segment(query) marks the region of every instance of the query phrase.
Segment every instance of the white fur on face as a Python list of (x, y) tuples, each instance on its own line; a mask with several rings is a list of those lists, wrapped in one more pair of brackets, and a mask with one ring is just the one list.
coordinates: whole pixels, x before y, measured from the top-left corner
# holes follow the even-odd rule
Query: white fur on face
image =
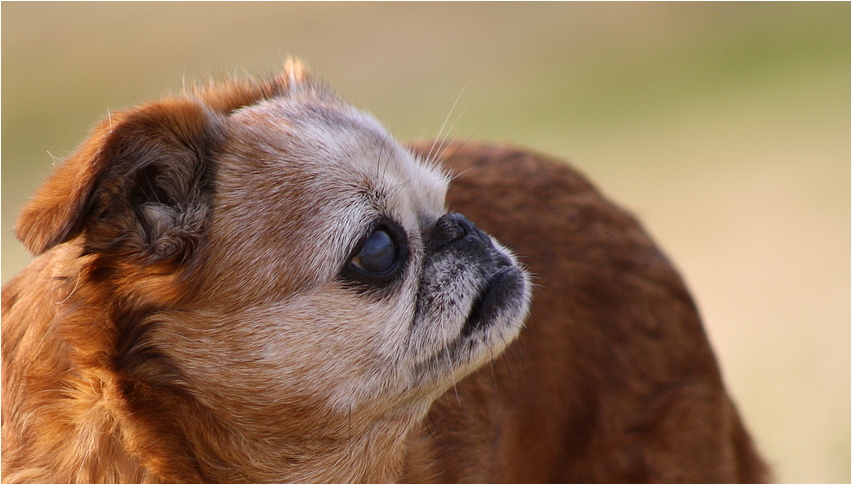
[[(301, 98), (274, 98), (235, 112), (224, 122), (228, 142), (219, 155), (216, 192), (210, 234), (212, 277), (204, 291), (214, 305), (228, 307), (227, 322), (222, 323), (245, 340), (226, 349), (234, 363), (262, 361), (269, 371), (259, 392), (272, 402), (298, 398), (325, 403), (340, 413), (366, 403), (411, 404), (413, 396), (426, 407), (440, 392), (504, 348), (517, 335), (526, 312), (529, 286), (525, 279), (525, 294), (484, 331), (463, 337), (462, 329), (486, 283), (474, 261), (444, 261), (426, 266), (425, 235), (445, 212), (444, 201), (449, 178), (434, 165), (414, 158), (372, 118), (336, 101), (308, 96)], [(341, 272), (354, 248), (378, 219), (391, 220), (406, 232), (408, 251), (405, 272), (389, 287), (373, 291), (353, 288), (341, 280)], [(213, 380), (247, 379), (223, 367)], [(226, 285), (231, 268), (241, 268), (242, 278), (237, 284)], [(418, 298), (426, 294), (433, 305), (418, 310)], [(222, 311), (214, 310), (207, 316), (221, 319)]]

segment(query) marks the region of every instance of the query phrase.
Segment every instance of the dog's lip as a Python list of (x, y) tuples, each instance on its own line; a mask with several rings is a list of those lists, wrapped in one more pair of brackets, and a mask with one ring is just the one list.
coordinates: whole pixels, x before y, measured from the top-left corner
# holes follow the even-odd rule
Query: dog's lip
[(495, 312), (499, 312), (502, 307), (501, 303), (511, 296), (517, 288), (522, 287), (523, 283), (520, 270), (511, 264), (499, 269), (489, 277), (486, 284), (474, 301), (467, 319), (463, 327), (463, 334), (468, 335), (486, 323), (492, 320)]

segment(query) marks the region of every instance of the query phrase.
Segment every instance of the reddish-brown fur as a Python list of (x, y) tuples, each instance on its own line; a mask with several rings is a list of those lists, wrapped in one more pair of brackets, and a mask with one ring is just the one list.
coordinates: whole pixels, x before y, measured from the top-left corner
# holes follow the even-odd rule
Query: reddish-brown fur
[(449, 208), (465, 213), (482, 228), (514, 249), (536, 278), (532, 311), (521, 337), (495, 361), (468, 378), (434, 404), (418, 438), (409, 442), (412, 456), (429, 458), (410, 461), (405, 480), (451, 482), (761, 482), (769, 476), (723, 387), (720, 373), (692, 300), (680, 277), (633, 217), (604, 199), (585, 179), (563, 163), (540, 154), (508, 146), (462, 143), (444, 148), (443, 164), (458, 174), (448, 193)]
[[(239, 284), (247, 268), (222, 265), (206, 231), (211, 209), (211, 169), (203, 162), (228, 140), (216, 117), (286, 91), (293, 79), (307, 75), (298, 70), (266, 83), (234, 83), (124, 111), (103, 122), (88, 141), (56, 171), (22, 213), (15, 230), (27, 248), (40, 257), (3, 287), (2, 465), (3, 481), (56, 482), (217, 482), (303, 480), (538, 482), (543, 481), (762, 481), (769, 478), (727, 394), (691, 297), (674, 269), (632, 217), (603, 199), (582, 177), (562, 163), (531, 152), (503, 146), (470, 143), (446, 146), (439, 157), (455, 177), (447, 203), (514, 251), (535, 276), (532, 312), (520, 337), (499, 358), (462, 381), (434, 403), (422, 423), (389, 413), (383, 402), (342, 421), (312, 405), (309, 399), (272, 408), (244, 408), (240, 403), (265, 390), (269, 369), (257, 367), (257, 374), (195, 376), (243, 349), (215, 350), (196, 343), (194, 329), (206, 328), (224, 347), (232, 337), (253, 338), (240, 324), (208, 329), (199, 307), (230, 311), (227, 288)], [(200, 382), (231, 387), (202, 400), (187, 390)], [(154, 200), (185, 211), (181, 217), (145, 210), (139, 202)], [(188, 347), (186, 360), (177, 361), (157, 350), (164, 345)], [(157, 318), (182, 323), (171, 332), (152, 332)], [(240, 414), (244, 427), (228, 420)], [(430, 145), (414, 147), (425, 155)]]

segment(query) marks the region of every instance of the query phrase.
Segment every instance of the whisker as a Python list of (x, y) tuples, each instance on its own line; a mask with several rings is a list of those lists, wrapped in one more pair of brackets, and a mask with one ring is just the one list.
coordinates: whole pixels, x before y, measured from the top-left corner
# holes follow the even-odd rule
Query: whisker
[[(452, 380), (454, 392), (460, 409), (461, 405), (460, 397), (458, 392), (456, 380), (455, 375), (455, 365), (452, 360), (451, 349), (446, 347), (445, 347), (442, 353), (446, 356), (447, 360), (448, 368), (450, 376)], [(439, 329), (442, 333), (445, 329), (447, 322), (441, 319), (439, 324), (441, 328)]]
[(526, 365), (526, 361), (525, 352), (523, 346), (518, 346), (518, 350), (517, 350), (521, 367), (521, 370), (524, 376), (528, 378), (530, 377), (530, 372)]
[(466, 85), (461, 91), (454, 102), (437, 135), (427, 155), (427, 159), (431, 159), (434, 150), (439, 138), (440, 138), (447, 123), (455, 107), (462, 95), (466, 89)]
[[(378, 181), (380, 174), (380, 168), (382, 164), (381, 157), (382, 159), (382, 154), (388, 141), (392, 136), (392, 131), (399, 125), (397, 124), (390, 128), (385, 135), (381, 144), (377, 162), (376, 165), (376, 178)], [(385, 165), (385, 169), (390, 162), (391, 154), (389, 150), (387, 158)]]
[(517, 388), (515, 382), (515, 378), (512, 371), (512, 367), (509, 362), (509, 360), (505, 354), (502, 359), (501, 359), (507, 368), (507, 372), (509, 380), (509, 388), (506, 388), (507, 394), (513, 398), (513, 400), (516, 395), (516, 390)]
[(489, 363), (489, 367), (491, 371), (492, 379), (493, 383), (499, 388), (508, 394), (508, 391), (504, 384), (500, 378), (496, 371), (495, 364), (498, 358), (500, 358), (503, 356), (494, 356), (494, 352), (491, 348), (491, 359)]
[(500, 359), (505, 365), (509, 379), (510, 388), (507, 388), (505, 385), (501, 386), (507, 394), (513, 398), (515, 397), (517, 389), (513, 372), (513, 366), (509, 359), (512, 358), (516, 367), (518, 365), (511, 347), (502, 335), (501, 338), (506, 346), (503, 352), (500, 356)]
[(462, 171), (457, 174), (453, 174), (451, 178), (450, 182), (454, 182), (457, 178), (474, 169), (474, 167), (470, 167)]
[(413, 178), (410, 178), (405, 181), (399, 183), (387, 189), (387, 194), (389, 197), (394, 195), (395, 192), (400, 190), (412, 182)]
[[(443, 159), (448, 159), (455, 155), (458, 151), (460, 149), (465, 145), (471, 140), (473, 135), (469, 136), (463, 141), (459, 143), (454, 143), (455, 147), (452, 153), (445, 157), (440, 157)], [(443, 152), (435, 152), (435, 158), (433, 159), (433, 163), (438, 163), (438, 154)]]
[(430, 422), (432, 422), (432, 418), (431, 414), (427, 414), (427, 418), (424, 422), (426, 428), (433, 440), (447, 452), (451, 455), (458, 459), (460, 462), (464, 463), (464, 460), (437, 439), (429, 425)]
[(461, 118), (469, 106), (470, 105), (466, 105), (461, 111), (453, 123), (447, 131), (444, 137), (438, 145), (438, 149), (436, 150), (435, 155), (436, 156), (443, 151), (446, 142), (450, 134), (457, 123)]
[(454, 369), (455, 367), (453, 361), (452, 363), (452, 358), (449, 352), (446, 353), (449, 365), (450, 375), (452, 379), (453, 383), (453, 387), (458, 404), (460, 408), (462, 407), (459, 394), (458, 393), (457, 385), (455, 377)]

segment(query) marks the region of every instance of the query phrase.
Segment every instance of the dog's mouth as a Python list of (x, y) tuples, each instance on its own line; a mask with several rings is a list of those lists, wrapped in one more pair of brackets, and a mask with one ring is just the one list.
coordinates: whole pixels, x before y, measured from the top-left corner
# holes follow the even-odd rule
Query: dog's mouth
[(500, 353), (519, 334), (528, 307), (529, 291), (526, 273), (507, 250), (461, 215), (451, 213), (439, 219), (429, 239), (414, 318), (406, 347), (411, 349), (418, 383), (424, 380), (446, 383), (448, 375), (461, 377)]
[(488, 280), (472, 305), (467, 319), (462, 329), (462, 337), (467, 337), (474, 333), (484, 330), (496, 321), (501, 320), (501, 315), (512, 311), (513, 307), (519, 306), (524, 294), (524, 281), (520, 270), (513, 265), (509, 264), (496, 271)]
[[(428, 382), (448, 384), (472, 371), (503, 351), (519, 334), (528, 306), (528, 285), (525, 272), (501, 251), (495, 250), (491, 255), (492, 259), (479, 268), (479, 276), (484, 283), (479, 284), (477, 293), (469, 305), (467, 313), (459, 327), (444, 325), (431, 319), (424, 321), (422, 326), (414, 326), (413, 339), (424, 338), (419, 342), (426, 342), (431, 351), (422, 355), (415, 365), (412, 386), (416, 387)], [(437, 333), (443, 330), (443, 335)], [(435, 339), (437, 335), (441, 340)]]

